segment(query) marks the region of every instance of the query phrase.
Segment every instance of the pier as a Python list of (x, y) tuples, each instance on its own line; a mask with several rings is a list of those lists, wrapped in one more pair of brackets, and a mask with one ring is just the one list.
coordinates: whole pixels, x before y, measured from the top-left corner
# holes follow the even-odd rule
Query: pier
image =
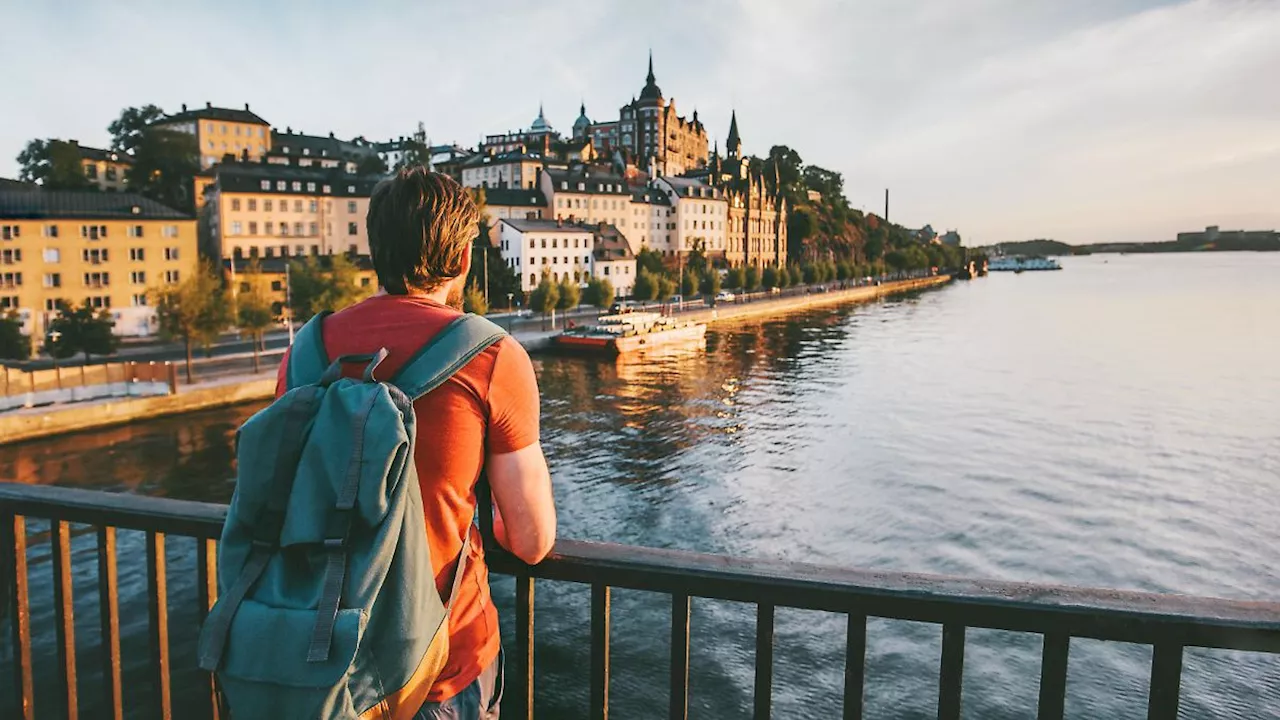
[[(552, 690), (534, 685), (537, 639), (534, 592), (541, 583), (574, 583), (590, 587), (590, 717), (604, 720), (609, 709), (611, 590), (643, 590), (670, 597), (669, 718), (687, 719), (691, 605), (701, 599), (729, 600), (756, 605), (753, 716), (770, 718), (775, 611), (779, 608), (802, 608), (846, 615), (843, 718), (862, 718), (867, 618), (909, 620), (937, 625), (942, 637), (937, 679), (937, 718), (950, 720), (961, 718), (966, 631), (974, 627), (1040, 635), (1043, 641), (1037, 712), (1040, 720), (1062, 718), (1073, 638), (1151, 646), (1148, 720), (1175, 720), (1178, 712), (1184, 653), (1189, 648), (1214, 648), (1280, 654), (1280, 604), (855, 569), (563, 540), (545, 562), (530, 568), (485, 541), (491, 571), (515, 577), (515, 638), (505, 638), (508, 662), (504, 718), (532, 718), (535, 695)], [(105, 707), (115, 719), (137, 711), (125, 705), (122, 692), (116, 532), (122, 530), (145, 532), (150, 689), (131, 691), (131, 697), (144, 696), (146, 717), (224, 717), (211, 678), (196, 698), (173, 696), (165, 538), (184, 537), (196, 540), (197, 614), (202, 618), (217, 597), (216, 566), (217, 542), (227, 509), (221, 505), (54, 487), (0, 484), (0, 557), (8, 632), (2, 643), (14, 669), (0, 715), (16, 718), (76, 717), (79, 706)], [(48, 523), (53, 577), (58, 697), (54, 707), (36, 707), (28, 563), (30, 523)], [(72, 586), (71, 526), (96, 533), (97, 586), (103, 667), (101, 687), (81, 687), (76, 678), (84, 637), (77, 637)], [(489, 508), (487, 492), (481, 485), (480, 508)], [(482, 527), (492, 520), (482, 512)]]

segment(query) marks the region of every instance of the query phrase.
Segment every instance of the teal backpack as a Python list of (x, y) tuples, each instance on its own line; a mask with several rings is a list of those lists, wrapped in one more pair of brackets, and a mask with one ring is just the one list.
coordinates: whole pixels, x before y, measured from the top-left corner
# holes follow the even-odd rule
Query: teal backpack
[[(235, 720), (272, 719), (408, 719), (418, 711), (448, 657), (448, 617), (470, 547), (470, 532), (464, 540), (448, 605), (436, 593), (415, 462), (415, 416), (412, 402), (437, 387), (507, 333), (490, 321), (470, 314), (458, 318), (418, 351), (388, 383), (375, 379), (375, 371), (388, 352), (327, 360), (322, 334), (325, 313), (303, 326), (290, 354), (286, 393), (245, 422), (237, 434), (237, 483), (221, 537), (217, 572), (222, 593), (201, 630), (198, 651), (200, 667), (215, 673)], [(368, 363), (362, 379), (342, 378), (343, 363)]]

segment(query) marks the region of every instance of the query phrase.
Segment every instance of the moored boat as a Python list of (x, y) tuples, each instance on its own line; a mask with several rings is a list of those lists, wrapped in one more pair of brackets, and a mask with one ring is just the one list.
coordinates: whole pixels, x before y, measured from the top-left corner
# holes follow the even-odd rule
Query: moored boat
[(705, 336), (706, 327), (705, 323), (683, 322), (671, 317), (649, 312), (625, 312), (600, 317), (595, 325), (567, 329), (552, 339), (556, 347), (568, 350), (620, 354), (671, 344), (698, 341)]
[(1061, 266), (1057, 261), (1051, 258), (1039, 257), (1007, 256), (991, 258), (987, 267), (991, 271), (1011, 271), (1015, 272), (1061, 270)]

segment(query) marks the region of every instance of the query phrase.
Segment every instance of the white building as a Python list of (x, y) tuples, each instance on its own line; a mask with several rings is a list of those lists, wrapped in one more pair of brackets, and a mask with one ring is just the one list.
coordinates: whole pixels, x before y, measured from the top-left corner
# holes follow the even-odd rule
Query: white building
[(604, 223), (627, 229), (631, 220), (631, 193), (623, 177), (597, 168), (585, 166), (576, 166), (568, 169), (546, 168), (541, 174), (540, 186), (548, 203), (548, 216), (572, 222), (584, 221), (591, 224)]
[(670, 203), (674, 208), (675, 250), (686, 253), (701, 249), (708, 256), (723, 256), (727, 248), (725, 223), (727, 216), (728, 204), (720, 190), (696, 179), (676, 177), (659, 177), (654, 180), (654, 186), (666, 192)]
[(608, 278), (619, 295), (631, 295), (637, 271), (635, 256), (624, 234), (616, 226), (600, 223), (590, 225), (547, 219), (508, 218), (500, 220), (499, 245), (504, 260), (520, 278), (521, 288), (526, 292), (533, 290), (539, 283), (543, 272), (547, 272), (554, 281), (567, 279), (584, 285), (591, 277)]
[(538, 173), (545, 165), (541, 155), (517, 150), (509, 153), (483, 153), (472, 156), (461, 163), (461, 184), (465, 187), (479, 187), (496, 188), (503, 187), (533, 189), (537, 187)]
[(675, 214), (667, 191), (650, 186), (632, 189), (630, 206), (631, 214), (624, 227), (632, 252), (638, 254), (643, 248), (657, 252), (663, 256), (674, 256), (678, 243)]

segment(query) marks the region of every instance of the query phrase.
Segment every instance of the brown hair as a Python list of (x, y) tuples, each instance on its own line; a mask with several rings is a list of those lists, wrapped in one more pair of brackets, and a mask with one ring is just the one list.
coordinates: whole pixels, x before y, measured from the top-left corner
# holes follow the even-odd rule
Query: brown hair
[(449, 176), (429, 171), (421, 165), (402, 169), (393, 177), (378, 183), (373, 191), (366, 219), (372, 262), (380, 284), (391, 294), (406, 294), (412, 290), (431, 291), (463, 273), (467, 247), (476, 238), (479, 212), (469, 193)]

